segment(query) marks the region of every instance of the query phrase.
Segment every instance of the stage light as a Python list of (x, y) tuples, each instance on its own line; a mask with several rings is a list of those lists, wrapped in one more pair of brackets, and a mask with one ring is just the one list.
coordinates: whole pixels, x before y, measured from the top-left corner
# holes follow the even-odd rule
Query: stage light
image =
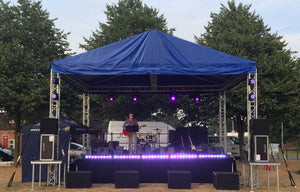
[(55, 84), (59, 84), (59, 79), (57, 78), (52, 78), (52, 83)]
[(200, 101), (200, 97), (199, 96), (195, 96), (194, 99), (195, 102), (199, 102)]
[(110, 96), (109, 99), (110, 102), (112, 102), (116, 99), (112, 96)]
[(217, 159), (224, 158), (228, 157), (224, 154), (198, 154), (200, 155), (194, 154), (167, 154), (157, 155), (153, 154), (153, 155), (111, 155), (86, 155), (85, 158), (86, 159), (102, 160), (103, 159), (118, 159), (123, 160), (134, 159), (153, 160), (166, 160), (170, 159), (174, 160), (179, 159)]
[(249, 96), (249, 100), (253, 101), (254, 99), (255, 101), (255, 94), (254, 93), (250, 93)]
[(138, 101), (138, 97), (137, 96), (133, 96), (132, 99), (133, 102), (137, 102)]
[(256, 79), (253, 78), (249, 79), (249, 84), (250, 86), (254, 86), (255, 84), (255, 80)]
[(178, 99), (177, 98), (175, 94), (171, 94), (169, 97), (169, 99), (173, 102), (174, 102)]
[(58, 94), (57, 93), (53, 93), (51, 96), (53, 100), (58, 100)]

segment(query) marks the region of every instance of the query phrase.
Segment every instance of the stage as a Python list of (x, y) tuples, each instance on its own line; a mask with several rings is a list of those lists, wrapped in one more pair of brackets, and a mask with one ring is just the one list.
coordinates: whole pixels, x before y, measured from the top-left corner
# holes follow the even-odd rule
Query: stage
[(213, 183), (213, 171), (225, 171), (227, 172), (236, 171), (236, 167), (235, 160), (231, 157), (227, 156), (224, 154), (168, 154), (164, 155), (104, 155), (86, 156), (85, 159), (76, 160), (78, 171), (92, 171), (92, 183), (114, 183), (115, 173), (116, 171), (127, 170), (134, 170), (139, 171), (139, 183), (168, 183), (168, 177), (167, 172), (170, 170), (183, 170), (191, 172), (191, 183)]

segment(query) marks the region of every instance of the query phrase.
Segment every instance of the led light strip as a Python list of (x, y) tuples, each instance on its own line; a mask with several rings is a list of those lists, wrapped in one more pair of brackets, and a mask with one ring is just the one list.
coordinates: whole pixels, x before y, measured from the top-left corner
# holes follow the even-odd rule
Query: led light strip
[(194, 154), (172, 154), (170, 155), (113, 155), (115, 156), (109, 155), (87, 155), (86, 154), (85, 159), (146, 159), (144, 160), (151, 159), (219, 159), (226, 158), (226, 155), (224, 154), (198, 154), (200, 155)]

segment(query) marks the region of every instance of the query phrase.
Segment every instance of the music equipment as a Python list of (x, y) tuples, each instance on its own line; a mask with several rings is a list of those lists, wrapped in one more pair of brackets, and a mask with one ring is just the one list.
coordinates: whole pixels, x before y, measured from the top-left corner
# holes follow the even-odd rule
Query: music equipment
[(251, 151), (250, 149), (251, 154), (250, 158), (252, 161), (261, 162), (268, 162), (269, 160), (268, 150), (269, 142), (268, 135), (255, 135), (251, 137)]
[(139, 171), (129, 170), (127, 171), (116, 171), (115, 174), (115, 188), (138, 188), (139, 186)]
[(239, 190), (239, 174), (235, 172), (213, 172), (213, 183), (214, 187), (218, 190)]
[(58, 132), (58, 119), (54, 118), (42, 118), (40, 124), (40, 134), (55, 134), (55, 136)]
[(171, 189), (191, 189), (191, 172), (189, 171), (183, 171), (172, 170), (168, 171), (168, 188)]
[(127, 126), (124, 128), (123, 129), (123, 134), (124, 136), (128, 136), (130, 132), (138, 132), (141, 127), (146, 127), (146, 125), (138, 126), (134, 125), (136, 126)]
[(251, 136), (258, 135), (269, 135), (269, 130), (270, 124), (269, 120), (265, 119), (251, 119), (250, 122), (250, 132)]
[(56, 159), (56, 153), (57, 149), (56, 148), (56, 135), (52, 134), (41, 134), (40, 145), (40, 160), (52, 160)]
[(91, 187), (92, 179), (92, 175), (91, 171), (71, 171), (67, 173), (66, 178), (66, 188), (89, 188)]

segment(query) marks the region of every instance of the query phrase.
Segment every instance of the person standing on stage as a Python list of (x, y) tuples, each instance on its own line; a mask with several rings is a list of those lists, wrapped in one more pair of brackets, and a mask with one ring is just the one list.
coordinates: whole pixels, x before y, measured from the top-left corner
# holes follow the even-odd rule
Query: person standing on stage
[[(129, 132), (128, 137), (128, 149), (130, 153), (130, 154), (135, 153), (136, 153), (137, 145), (137, 137), (136, 132)], [(139, 126), (137, 120), (133, 118), (133, 113), (129, 113), (128, 116), (130, 117), (126, 120), (125, 121), (123, 125), (123, 129), (126, 129), (126, 126)]]

